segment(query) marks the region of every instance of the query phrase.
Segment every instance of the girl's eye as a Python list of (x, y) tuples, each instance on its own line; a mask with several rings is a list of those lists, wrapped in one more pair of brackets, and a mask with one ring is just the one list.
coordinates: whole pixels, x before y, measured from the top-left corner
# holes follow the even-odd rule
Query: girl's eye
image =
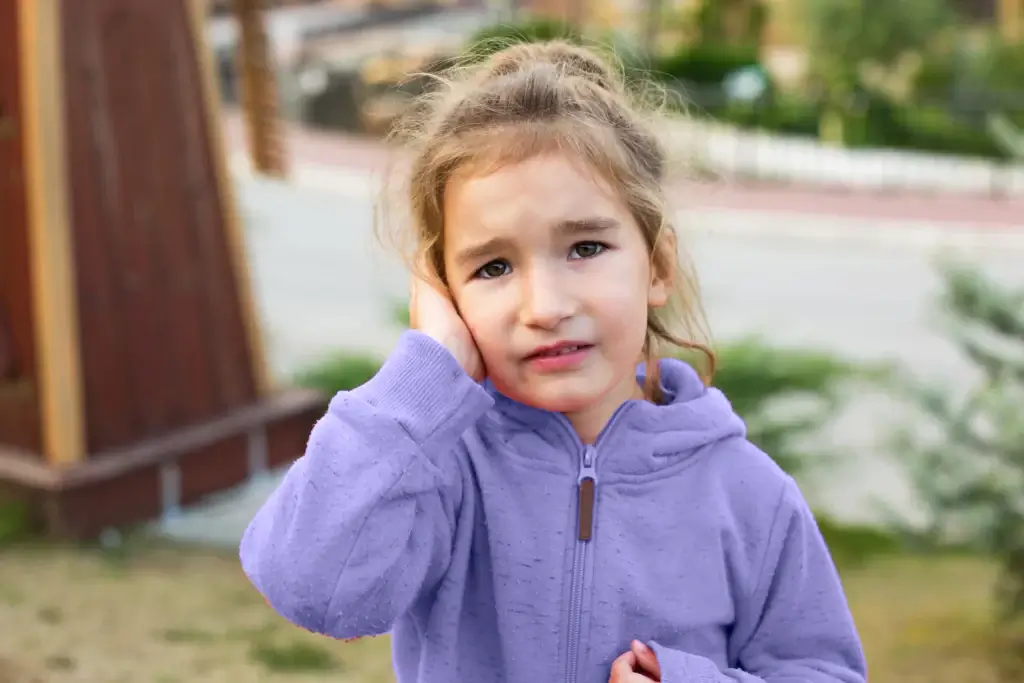
[(503, 276), (510, 270), (509, 262), (502, 260), (495, 260), (486, 264), (476, 272), (476, 277), (483, 279), (491, 279)]
[(572, 249), (572, 257), (582, 259), (592, 258), (606, 249), (606, 245), (598, 242), (581, 242), (574, 245)]

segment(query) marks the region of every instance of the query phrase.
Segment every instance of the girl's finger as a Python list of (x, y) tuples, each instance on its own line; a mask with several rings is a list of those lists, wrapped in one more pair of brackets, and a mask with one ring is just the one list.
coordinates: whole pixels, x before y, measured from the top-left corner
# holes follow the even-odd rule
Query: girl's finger
[(631, 651), (635, 656), (637, 663), (644, 674), (652, 680), (657, 681), (661, 681), (660, 669), (660, 665), (654, 652), (650, 648), (640, 641), (634, 640), (631, 645)]
[(627, 651), (614, 660), (611, 667), (610, 674), (609, 683), (629, 683), (631, 675), (632, 675), (636, 664), (636, 657), (632, 651)]

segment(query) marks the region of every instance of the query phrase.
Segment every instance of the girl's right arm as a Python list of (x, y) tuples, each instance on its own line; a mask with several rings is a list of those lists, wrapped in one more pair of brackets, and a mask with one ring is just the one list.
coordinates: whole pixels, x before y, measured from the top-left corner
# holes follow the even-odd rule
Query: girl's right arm
[(305, 452), (251, 522), (240, 542), (241, 565), (252, 583), (278, 613), (303, 628), (339, 639), (386, 633), (413, 602), (440, 581), (448, 566), (457, 511), (462, 498), (462, 476), (456, 453), (459, 437), (493, 405), (493, 399), (473, 380), (445, 347), (420, 332), (408, 330), (376, 376), (362, 387), (335, 395), (325, 416), (314, 427)]

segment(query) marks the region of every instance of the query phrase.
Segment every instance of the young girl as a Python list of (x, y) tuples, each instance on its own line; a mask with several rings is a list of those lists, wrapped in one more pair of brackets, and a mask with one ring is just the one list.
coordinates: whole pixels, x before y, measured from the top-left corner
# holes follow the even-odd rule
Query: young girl
[(399, 683), (643, 683), (863, 683), (866, 663), (837, 572), (807, 505), (793, 480), (745, 438), (745, 425), (689, 365), (660, 353), (670, 345), (697, 349), (698, 309), (692, 275), (677, 268), (677, 249), (664, 198), (665, 155), (639, 114), (628, 105), (624, 83), (593, 53), (561, 43), (510, 46), (435, 93), (419, 112), (411, 179), (411, 209), (423, 266), (411, 300), (412, 325), (372, 381), (336, 396), (310, 436), (306, 452), (252, 521), (240, 545), (245, 573), (276, 611), (304, 629), (341, 639), (393, 633), (394, 664)]

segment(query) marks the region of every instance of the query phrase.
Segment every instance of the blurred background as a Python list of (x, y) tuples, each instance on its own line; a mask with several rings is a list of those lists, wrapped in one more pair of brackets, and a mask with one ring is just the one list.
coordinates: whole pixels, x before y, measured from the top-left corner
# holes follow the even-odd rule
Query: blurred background
[(241, 532), (303, 443), (327, 396), (371, 377), (407, 323), (405, 268), (372, 234), (386, 181), (406, 157), (385, 133), (430, 78), (468, 48), (483, 53), (494, 41), (559, 37), (612, 49), (631, 75), (654, 79), (669, 93), (662, 133), (675, 163), (668, 185), (686, 251), (696, 263), (722, 366), (716, 381), (748, 423), (751, 438), (799, 480), (837, 561), (865, 644), (873, 683), (1010, 683), (1024, 680), (1024, 0), (275, 0), (108, 0), (85, 4), (4, 0), (0, 20), (0, 193), (0, 682), (320, 681), (382, 683), (392, 680), (387, 637), (342, 644), (300, 632), (272, 613), (243, 577), (235, 555)]

